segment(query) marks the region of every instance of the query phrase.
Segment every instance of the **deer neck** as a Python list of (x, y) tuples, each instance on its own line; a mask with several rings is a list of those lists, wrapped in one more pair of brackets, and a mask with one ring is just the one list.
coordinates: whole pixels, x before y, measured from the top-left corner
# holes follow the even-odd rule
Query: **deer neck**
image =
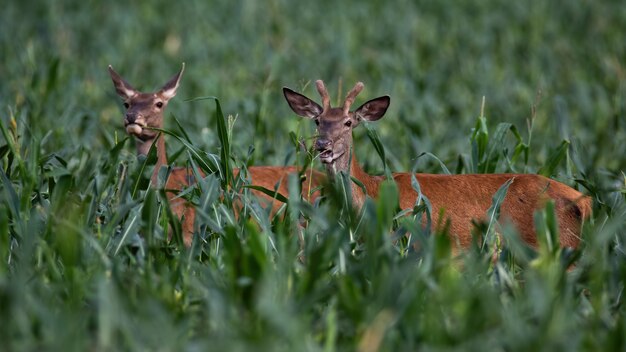
[(165, 142), (163, 135), (154, 139), (144, 141), (140, 140), (137, 140), (137, 155), (148, 155), (150, 150), (156, 139), (156, 147), (157, 159), (151, 179), (153, 185), (157, 185), (156, 184), (158, 173), (161, 167), (168, 164), (167, 160)]
[(353, 182), (349, 183), (351, 194), (353, 207), (360, 211), (365, 201), (366, 195), (369, 195), (373, 197), (377, 194), (377, 180), (372, 176), (368, 174), (362, 169), (357, 160), (356, 155), (351, 149), (350, 153), (346, 153), (335, 161), (333, 164), (326, 164), (327, 172), (331, 179), (334, 179), (335, 175), (340, 172), (349, 172), (350, 177), (359, 180), (365, 187), (365, 193), (362, 187)]

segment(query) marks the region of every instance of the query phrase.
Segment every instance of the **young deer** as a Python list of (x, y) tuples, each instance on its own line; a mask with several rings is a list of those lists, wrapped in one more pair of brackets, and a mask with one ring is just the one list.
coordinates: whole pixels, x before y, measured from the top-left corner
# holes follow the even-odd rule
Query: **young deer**
[[(151, 185), (156, 188), (158, 179), (158, 172), (161, 167), (167, 165), (165, 141), (163, 136), (157, 139), (159, 132), (153, 129), (162, 129), (164, 111), (170, 99), (175, 97), (184, 68), (184, 63), (181, 70), (166, 83), (161, 89), (154, 93), (143, 93), (135, 89), (109, 66), (109, 72), (117, 93), (124, 101), (126, 112), (124, 118), (124, 125), (127, 133), (136, 137), (137, 155), (146, 155), (156, 140), (157, 161), (151, 179)], [(190, 169), (178, 167), (171, 170), (165, 185), (173, 212), (182, 220), (182, 226), (184, 241), (187, 246), (191, 245), (194, 228), (195, 210), (192, 205), (181, 198), (176, 198), (177, 191), (189, 186), (193, 183), (193, 173)], [(287, 180), (288, 175), (300, 171), (295, 167), (283, 167), (260, 166), (247, 168), (252, 184), (260, 186), (273, 191), (276, 184), (280, 184), (277, 192), (284, 195), (288, 195)], [(320, 195), (318, 190), (309, 196), (308, 190), (316, 189), (321, 185), (325, 177), (322, 172), (312, 171), (306, 175), (312, 178), (306, 181), (302, 188), (302, 196), (312, 202)], [(262, 192), (251, 191), (258, 197), (272, 204), (274, 213), (281, 205)], [(239, 170), (235, 168), (234, 173), (238, 176)]]
[[(577, 247), (580, 241), (581, 226), (582, 220), (591, 214), (591, 199), (566, 185), (539, 175), (525, 174), (477, 174), (455, 175), (416, 174), (422, 193), (430, 200), (432, 207), (432, 219), (434, 224), (444, 223), (439, 220), (440, 209), (444, 211), (444, 216), (450, 220), (450, 233), (457, 238), (460, 247), (469, 247), (471, 240), (472, 219), (481, 220), (485, 218), (488, 209), (491, 205), (493, 195), (506, 181), (513, 179), (501, 208), (502, 217), (507, 219), (514, 224), (525, 242), (533, 246), (537, 246), (537, 239), (534, 229), (533, 214), (549, 199), (554, 201), (559, 224), (561, 247)], [(352, 112), (350, 107), (364, 86), (360, 81), (348, 94), (342, 108), (331, 108), (329, 94), (322, 81), (318, 80), (315, 85), (322, 99), (322, 106), (308, 98), (285, 87), (283, 93), (290, 107), (297, 115), (313, 119), (318, 126), (319, 135), (316, 142), (316, 148), (331, 180), (337, 172), (348, 173), (363, 184), (367, 194), (372, 197), (376, 197), (380, 183), (386, 178), (382, 176), (370, 176), (359, 165), (353, 152), (352, 131), (361, 121), (376, 121), (383, 117), (390, 103), (390, 96), (383, 96), (368, 101)], [(393, 177), (398, 187), (400, 199), (400, 207), (404, 209), (413, 207), (418, 195), (411, 185), (411, 173), (394, 173)], [(366, 195), (360, 187), (352, 187), (353, 205), (359, 209), (363, 205)]]

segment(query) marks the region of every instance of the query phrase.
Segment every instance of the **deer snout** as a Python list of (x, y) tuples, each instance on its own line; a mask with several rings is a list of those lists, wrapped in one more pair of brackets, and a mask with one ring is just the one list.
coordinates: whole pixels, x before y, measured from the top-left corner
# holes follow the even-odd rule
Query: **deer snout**
[(127, 133), (133, 135), (140, 136), (143, 132), (143, 127), (145, 126), (145, 122), (143, 120), (143, 116), (140, 114), (130, 113), (125, 114), (125, 125)]
[(137, 115), (135, 114), (126, 114), (126, 123), (129, 124), (134, 124), (137, 119)]
[(125, 117), (125, 124), (126, 126), (135, 124), (144, 127), (146, 126), (147, 122), (143, 114), (139, 113), (127, 113)]
[(331, 141), (327, 139), (319, 138), (318, 138), (315, 144), (316, 150), (320, 152), (330, 149), (331, 143)]
[(337, 156), (334, 150), (333, 142), (331, 140), (323, 138), (318, 138), (315, 144), (316, 149), (319, 153), (319, 157), (323, 164), (329, 164), (333, 162)]

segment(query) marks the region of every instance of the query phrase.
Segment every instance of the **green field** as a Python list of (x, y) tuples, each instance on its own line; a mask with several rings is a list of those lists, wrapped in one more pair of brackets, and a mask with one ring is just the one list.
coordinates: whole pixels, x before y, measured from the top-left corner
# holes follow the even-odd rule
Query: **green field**
[[(26, 0), (6, 2), (0, 9), (0, 298), (0, 351), (72, 350), (252, 351), (385, 351), (442, 350), (476, 351), (561, 350), (617, 351), (626, 349), (624, 286), (626, 279), (626, 6), (620, 1), (326, 1), (185, 1), (123, 2)], [(240, 180), (230, 180), (225, 172), (210, 175), (184, 195), (198, 205), (197, 232), (192, 249), (182, 246), (163, 191), (149, 188), (152, 158), (136, 157), (133, 139), (124, 132), (122, 106), (106, 69), (109, 63), (139, 90), (154, 91), (179, 70), (182, 62), (187, 65), (178, 94), (168, 105), (165, 128), (170, 162), (205, 169), (266, 165), (306, 165), (310, 158), (299, 142), (312, 146), (316, 125), (293, 114), (282, 96), (283, 85), (318, 100), (313, 81), (324, 78), (335, 105), (358, 80), (366, 84), (356, 104), (388, 93), (392, 104), (384, 119), (355, 129), (356, 154), (368, 173), (383, 174), (386, 170), (440, 173), (541, 173), (569, 185), (594, 198), (594, 214), (585, 225), (580, 250), (564, 250), (547, 245), (556, 238), (551, 210), (535, 214), (541, 247), (535, 251), (518, 243), (514, 228), (495, 226), (505, 241), (474, 246), (452, 259), (448, 237), (423, 230), (419, 216), (401, 216), (395, 188), (388, 184), (378, 200), (368, 200), (361, 215), (347, 207), (340, 182), (327, 188), (324, 201), (311, 205), (292, 195), (279, 216), (271, 217)], [(246, 205), (236, 218), (232, 202)], [(496, 263), (491, 261), (493, 249), (500, 249)], [(168, 226), (176, 236), (168, 241)]]

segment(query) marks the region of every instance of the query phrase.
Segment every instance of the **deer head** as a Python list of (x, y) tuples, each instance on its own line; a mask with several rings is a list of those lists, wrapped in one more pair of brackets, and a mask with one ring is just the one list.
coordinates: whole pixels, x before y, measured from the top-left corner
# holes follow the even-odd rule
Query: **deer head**
[(351, 112), (350, 108), (356, 97), (365, 86), (359, 81), (348, 94), (342, 107), (331, 108), (330, 99), (323, 82), (319, 79), (316, 83), (317, 89), (322, 99), (322, 106), (321, 106), (305, 96), (285, 87), (283, 93), (290, 107), (297, 115), (313, 119), (318, 127), (318, 137), (315, 144), (315, 148), (319, 152), (320, 160), (325, 164), (328, 171), (333, 174), (339, 171), (348, 172), (352, 147), (352, 130), (362, 121), (376, 121), (383, 117), (390, 103), (390, 96), (379, 97), (368, 101), (355, 110)]
[(135, 89), (126, 81), (109, 65), (108, 69), (117, 93), (124, 101), (124, 106), (126, 110), (124, 117), (124, 125), (127, 133), (134, 136), (139, 140), (138, 149), (139, 154), (146, 155), (159, 132), (148, 128), (163, 128), (163, 113), (170, 99), (174, 97), (179, 86), (179, 83), (185, 67), (183, 62), (181, 70), (174, 76), (159, 90), (153, 93), (143, 93)]

